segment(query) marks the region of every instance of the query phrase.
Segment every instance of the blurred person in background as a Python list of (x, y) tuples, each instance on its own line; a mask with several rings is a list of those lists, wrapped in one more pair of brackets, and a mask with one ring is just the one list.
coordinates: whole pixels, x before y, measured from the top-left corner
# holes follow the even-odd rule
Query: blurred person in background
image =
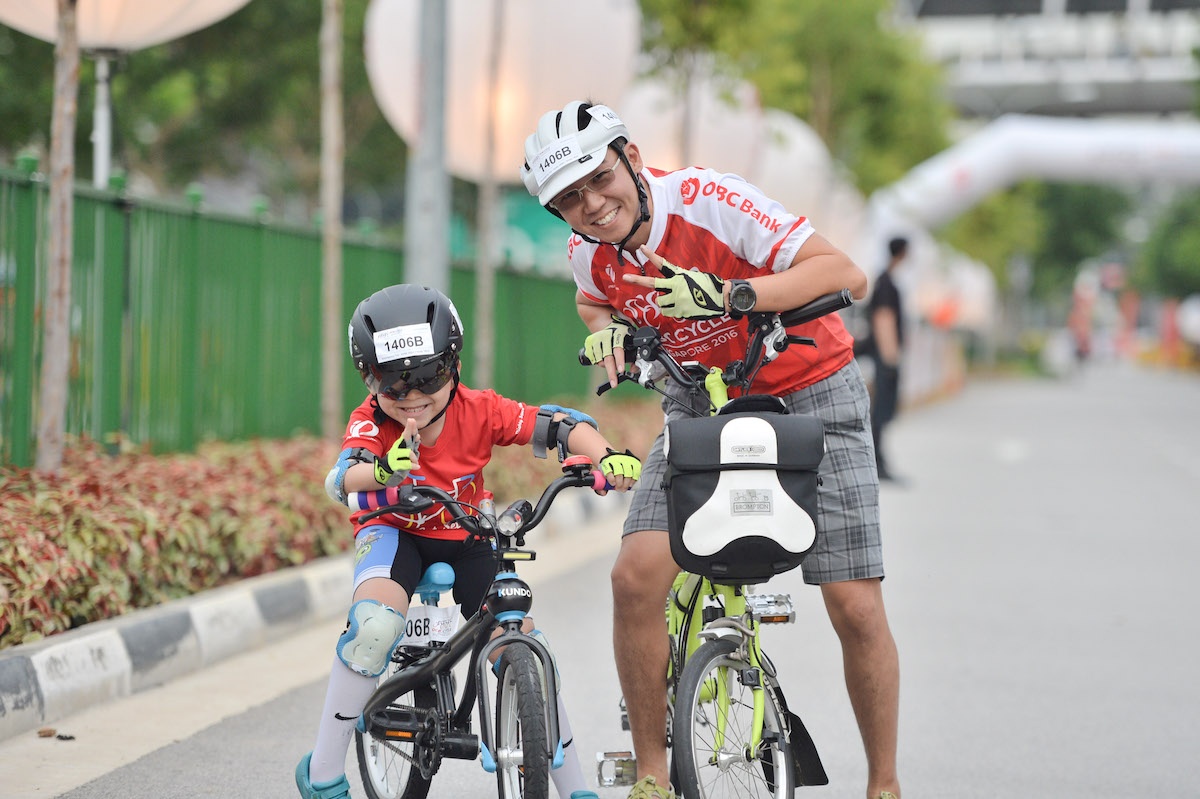
[(876, 280), (867, 308), (869, 345), (865, 348), (875, 363), (874, 389), (871, 408), (871, 423), (879, 480), (896, 481), (885, 454), (884, 437), (886, 429), (898, 411), (901, 362), (904, 343), (904, 323), (902, 298), (895, 280), (895, 272), (908, 255), (908, 240), (903, 237), (894, 237), (888, 242), (889, 262)]

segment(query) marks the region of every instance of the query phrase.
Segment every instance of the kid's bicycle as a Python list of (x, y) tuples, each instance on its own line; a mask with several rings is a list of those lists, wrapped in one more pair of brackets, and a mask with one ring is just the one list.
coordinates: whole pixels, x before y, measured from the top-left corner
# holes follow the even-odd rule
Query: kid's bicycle
[[(789, 414), (780, 399), (754, 394), (729, 400), (729, 388), (747, 391), (759, 369), (792, 344), (815, 345), (814, 340), (789, 334), (786, 329), (852, 305), (851, 293), (842, 290), (787, 313), (748, 313), (749, 334), (745, 357), (721, 369), (676, 361), (664, 348), (656, 328), (636, 329), (626, 353), (637, 369), (618, 375), (618, 382), (635, 381), (687, 409), (691, 418), (672, 420), (666, 426), (668, 513), (672, 554), (682, 568), (665, 603), (669, 638), (667, 743), (671, 754), (671, 781), (684, 799), (744, 799), (748, 797), (791, 797), (796, 787), (829, 784), (815, 745), (800, 718), (787, 707), (776, 666), (761, 649), (760, 625), (794, 622), (795, 616), (790, 595), (751, 593), (751, 588), (799, 565), (816, 540), (817, 470), (824, 454), (824, 431), (820, 418)], [(597, 756), (600, 785), (633, 784), (637, 768), (631, 752), (608, 752)], [(610, 386), (605, 382), (596, 391), (602, 395)], [(667, 391), (657, 385), (666, 377)]]
[[(430, 613), (410, 612), (408, 632), (360, 717), (356, 733), (356, 747), (363, 784), (369, 799), (424, 799), (444, 758), (480, 760), (485, 770), (496, 774), (500, 799), (547, 799), (550, 769), (562, 763), (563, 753), (558, 730), (556, 673), (551, 655), (539, 639), (521, 632), (521, 626), (532, 603), (532, 589), (516, 574), (516, 563), (535, 559), (536, 552), (524, 548), (524, 535), (542, 521), (555, 497), (567, 487), (607, 488), (605, 479), (585, 456), (563, 460), (563, 475), (549, 484), (535, 505), (519, 499), (498, 516), (475, 507), (476, 515), (468, 514), (461, 503), (439, 488), (407, 485), (371, 493), (366, 506), (375, 508), (364, 519), (391, 513), (411, 515), (440, 503), (470, 536), (493, 542), (497, 574), (479, 610), (455, 632), (438, 634), (428, 620), (458, 624), (455, 608), (437, 608), (441, 594), (452, 588), (455, 574), (446, 562), (429, 565), (414, 593)], [(494, 669), (497, 679), (494, 716), (488, 696), (487, 670), (494, 670), (488, 657), (502, 648)], [(464, 660), (469, 664), (461, 697), (456, 702), (455, 665)], [(477, 703), (480, 732), (472, 732), (472, 709)]]

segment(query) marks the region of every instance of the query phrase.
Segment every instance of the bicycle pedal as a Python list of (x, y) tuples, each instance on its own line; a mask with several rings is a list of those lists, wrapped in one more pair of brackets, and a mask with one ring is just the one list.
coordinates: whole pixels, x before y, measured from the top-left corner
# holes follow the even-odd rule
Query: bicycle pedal
[(597, 777), (600, 787), (627, 786), (633, 786), (637, 780), (636, 759), (632, 751), (597, 752)]
[(769, 624), (774, 623), (790, 623), (795, 621), (795, 612), (791, 596), (787, 594), (747, 594), (745, 598), (747, 607), (750, 613), (761, 623)]
[(379, 710), (373, 714), (369, 726), (372, 736), (396, 740), (414, 740), (422, 733), (436, 725), (436, 716), (430, 711), (416, 708), (390, 707)]

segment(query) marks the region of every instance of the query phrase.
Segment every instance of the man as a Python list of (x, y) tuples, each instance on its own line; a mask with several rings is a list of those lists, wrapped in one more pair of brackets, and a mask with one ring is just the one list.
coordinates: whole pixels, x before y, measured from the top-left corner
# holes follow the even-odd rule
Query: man
[(872, 355), (875, 365), (875, 385), (871, 414), (871, 423), (877, 468), (880, 480), (896, 480), (884, 454), (884, 431), (896, 415), (898, 406), (901, 359), (904, 341), (904, 328), (902, 302), (893, 274), (907, 256), (908, 242), (904, 237), (895, 237), (888, 242), (889, 262), (876, 282), (868, 306), (868, 315)]
[[(744, 346), (745, 325), (729, 315), (731, 309), (786, 310), (847, 287), (857, 299), (866, 295), (867, 277), (846, 255), (814, 231), (811, 225), (736, 176), (694, 167), (668, 173), (648, 168), (624, 124), (611, 108), (574, 100), (562, 109), (545, 113), (526, 143), (521, 177), (530, 193), (574, 229), (567, 248), (577, 284), (576, 307), (590, 331), (584, 349), (592, 363), (604, 366), (612, 384), (625, 366), (623, 343), (634, 325), (655, 325), (674, 356), (722, 367)], [(840, 316), (832, 314), (792, 330), (815, 339), (818, 347), (791, 347), (759, 372), (752, 390), (781, 397), (792, 412), (816, 415), (825, 423), (827, 454), (821, 466), (821, 539), (803, 565), (806, 582), (820, 585), (828, 612), (842, 645), (847, 686), (866, 749), (868, 768), (867, 797), (897, 799), (900, 793), (896, 769), (899, 675), (897, 651), (884, 613), (878, 488), (868, 428), (869, 399)], [(665, 465), (661, 433), (647, 460), (626, 522), (621, 548), (612, 572), (615, 656), (630, 723), (639, 776), (630, 799), (675, 799), (668, 778), (665, 732), (668, 643), (663, 608), (678, 567), (671, 556), (667, 532), (666, 493), (660, 488)]]

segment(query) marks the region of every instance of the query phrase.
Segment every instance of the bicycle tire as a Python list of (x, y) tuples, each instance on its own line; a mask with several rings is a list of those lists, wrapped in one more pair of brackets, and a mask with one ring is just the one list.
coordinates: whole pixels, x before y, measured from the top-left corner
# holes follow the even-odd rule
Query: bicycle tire
[[(741, 674), (748, 664), (733, 656), (739, 646), (733, 640), (717, 639), (703, 644), (688, 660), (678, 686), (673, 717), (673, 752), (679, 789), (684, 799), (744, 799), (750, 797), (792, 798), (795, 787), (795, 767), (787, 734), (786, 717), (781, 708), (778, 682), (764, 670), (758, 670), (766, 693), (762, 743), (755, 759), (749, 758), (749, 741), (753, 712), (751, 688), (741, 683)], [(729, 692), (723, 746), (716, 748), (714, 737), (720, 704), (707, 696), (718, 679), (723, 681)]]
[(500, 799), (548, 799), (550, 762), (547, 747), (546, 702), (537, 659), (528, 648), (520, 645), (508, 645), (500, 658), (496, 705), (496, 732), (494, 757), (497, 765), (496, 774)]
[[(424, 779), (414, 763), (416, 759), (433, 757), (436, 753), (424, 751), (419, 743), (399, 743), (379, 740), (356, 729), (355, 737), (360, 776), (368, 799), (426, 799), (433, 778)], [(437, 709), (437, 694), (433, 686), (424, 686), (397, 698), (389, 707), (429, 709)], [(395, 664), (379, 678), (381, 682), (394, 674)]]

